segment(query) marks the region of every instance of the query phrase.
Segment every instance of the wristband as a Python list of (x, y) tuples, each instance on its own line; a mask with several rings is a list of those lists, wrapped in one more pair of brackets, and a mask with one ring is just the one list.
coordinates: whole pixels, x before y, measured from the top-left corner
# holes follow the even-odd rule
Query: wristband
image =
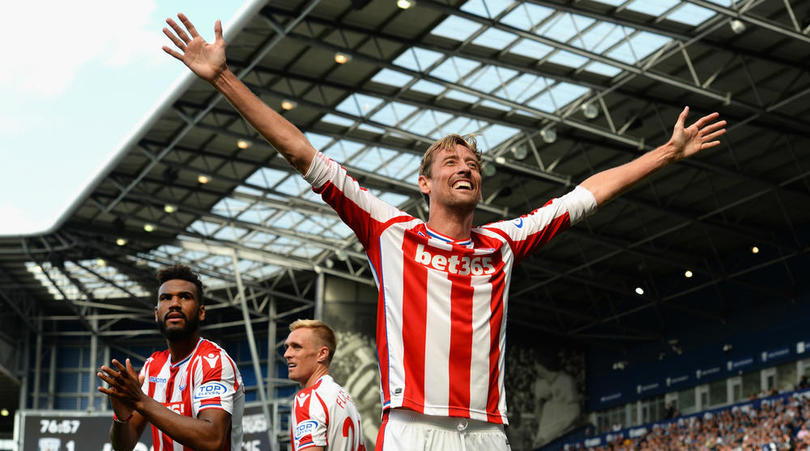
[(113, 421), (120, 424), (124, 424), (128, 423), (131, 418), (133, 417), (134, 413), (134, 411), (132, 411), (128, 417), (126, 419), (122, 420), (118, 419), (117, 415), (114, 412), (113, 417)]

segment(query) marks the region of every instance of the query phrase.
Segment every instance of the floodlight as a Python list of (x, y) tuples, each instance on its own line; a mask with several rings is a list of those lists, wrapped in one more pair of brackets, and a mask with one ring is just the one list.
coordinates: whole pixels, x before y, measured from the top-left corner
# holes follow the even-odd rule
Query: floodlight
[(544, 142), (550, 144), (555, 142), (557, 138), (557, 133), (555, 128), (549, 128), (541, 131), (541, 136)]
[(741, 21), (737, 19), (734, 19), (730, 21), (730, 26), (732, 30), (735, 34), (739, 34), (743, 33), (746, 29), (747, 28), (745, 24)]
[(334, 61), (339, 64), (344, 64), (350, 61), (351, 60), (351, 56), (343, 53), (341, 52), (336, 52), (334, 56)]
[(584, 116), (588, 119), (595, 119), (598, 115), (599, 111), (596, 105), (591, 102), (582, 105), (581, 109), (582, 109)]

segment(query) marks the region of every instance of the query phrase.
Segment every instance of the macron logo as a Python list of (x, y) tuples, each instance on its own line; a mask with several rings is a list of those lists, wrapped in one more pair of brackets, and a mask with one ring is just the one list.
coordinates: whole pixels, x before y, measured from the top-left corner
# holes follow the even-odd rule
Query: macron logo
[(493, 274), (496, 270), (492, 263), (492, 257), (472, 256), (465, 256), (451, 255), (449, 258), (441, 254), (433, 255), (425, 249), (423, 244), (418, 244), (414, 257), (414, 261), (437, 270), (445, 271), (451, 274), (464, 276), (469, 275), (479, 276)]
[(219, 356), (215, 354), (211, 353), (207, 356), (203, 356), (208, 363), (211, 368), (215, 367), (219, 359)]
[(306, 401), (306, 400), (309, 396), (309, 394), (303, 394), (303, 393), (297, 397), (297, 400), (300, 407), (303, 407)]

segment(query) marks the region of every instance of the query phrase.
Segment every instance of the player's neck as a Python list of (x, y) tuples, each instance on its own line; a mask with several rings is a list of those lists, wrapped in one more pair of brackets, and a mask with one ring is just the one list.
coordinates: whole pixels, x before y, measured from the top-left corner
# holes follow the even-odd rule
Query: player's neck
[(429, 228), (439, 233), (455, 240), (463, 240), (469, 238), (472, 227), (474, 214), (474, 210), (468, 211), (463, 211), (444, 208), (431, 208), (427, 224)]
[(167, 343), (171, 356), (171, 363), (175, 363), (183, 359), (193, 352), (200, 338), (198, 331), (186, 339), (169, 341), (167, 339)]
[(328, 367), (323, 366), (319, 365), (316, 369), (310, 376), (306, 382), (301, 388), (304, 389), (308, 388), (316, 384), (319, 379), (324, 376), (328, 374)]

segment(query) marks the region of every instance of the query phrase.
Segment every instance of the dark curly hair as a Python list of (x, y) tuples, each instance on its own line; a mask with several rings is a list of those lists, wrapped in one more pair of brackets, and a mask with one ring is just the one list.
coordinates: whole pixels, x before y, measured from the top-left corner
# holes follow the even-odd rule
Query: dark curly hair
[(204, 288), (198, 273), (194, 272), (189, 266), (177, 263), (171, 266), (159, 269), (157, 273), (157, 278), (160, 285), (170, 280), (184, 280), (193, 283), (197, 290), (197, 301), (199, 305), (204, 305)]

